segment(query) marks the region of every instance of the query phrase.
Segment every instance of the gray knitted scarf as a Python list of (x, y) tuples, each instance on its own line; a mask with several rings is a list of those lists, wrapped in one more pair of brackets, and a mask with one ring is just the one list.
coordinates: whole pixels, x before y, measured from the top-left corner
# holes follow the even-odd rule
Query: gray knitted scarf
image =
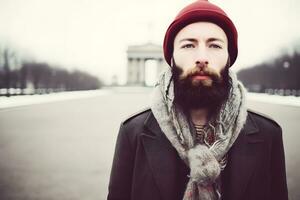
[(176, 149), (180, 157), (190, 168), (190, 178), (185, 191), (183, 199), (186, 200), (213, 200), (220, 199), (220, 191), (215, 187), (216, 179), (219, 177), (221, 170), (220, 162), (234, 143), (245, 123), (247, 115), (247, 110), (245, 104), (245, 90), (242, 84), (237, 79), (235, 73), (229, 69), (229, 79), (231, 86), (229, 97), (227, 101), (222, 105), (220, 110), (214, 120), (216, 137), (215, 143), (210, 146), (203, 144), (195, 144), (190, 128), (188, 118), (180, 108), (173, 103), (174, 99), (174, 86), (171, 69), (169, 67), (160, 77), (152, 95), (151, 109), (161, 129), (175, 149)]

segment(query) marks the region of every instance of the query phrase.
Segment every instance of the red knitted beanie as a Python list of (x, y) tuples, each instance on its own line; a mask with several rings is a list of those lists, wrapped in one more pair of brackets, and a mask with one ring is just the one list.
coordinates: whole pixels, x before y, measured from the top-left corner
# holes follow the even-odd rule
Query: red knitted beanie
[(171, 67), (171, 59), (173, 55), (173, 46), (174, 40), (177, 34), (181, 29), (190, 24), (196, 22), (201, 21), (205, 21), (214, 23), (221, 27), (224, 31), (227, 37), (228, 41), (228, 49), (230, 60), (230, 66), (233, 65), (237, 57), (238, 51), (238, 47), (237, 40), (238, 36), (237, 31), (233, 23), (227, 15), (222, 9), (206, 0), (197, 0), (197, 1), (189, 5), (182, 9), (176, 17), (174, 21), (171, 23), (166, 32), (163, 45), (164, 55), (166, 61)]

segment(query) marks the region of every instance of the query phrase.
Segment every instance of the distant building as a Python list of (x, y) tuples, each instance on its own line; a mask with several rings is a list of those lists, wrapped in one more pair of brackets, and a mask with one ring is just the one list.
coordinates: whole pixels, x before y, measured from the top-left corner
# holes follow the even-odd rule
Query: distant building
[(158, 76), (163, 69), (168, 66), (163, 57), (163, 51), (162, 46), (154, 44), (149, 42), (143, 45), (137, 45), (129, 46), (127, 52), (127, 85), (141, 86), (145, 86), (146, 85), (145, 80), (145, 64), (147, 60), (155, 60), (157, 63), (157, 69), (156, 71)]

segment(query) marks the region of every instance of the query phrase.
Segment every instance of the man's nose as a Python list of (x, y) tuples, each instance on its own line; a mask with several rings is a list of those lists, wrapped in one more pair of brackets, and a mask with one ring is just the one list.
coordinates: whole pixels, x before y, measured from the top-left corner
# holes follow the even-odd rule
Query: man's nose
[(199, 48), (196, 55), (195, 64), (196, 66), (202, 68), (207, 67), (207, 66), (209, 63), (207, 55), (205, 51), (205, 49), (201, 48)]
[(196, 67), (198, 67), (202, 69), (208, 66), (208, 61), (196, 61), (195, 65), (196, 63)]
[(195, 63), (196, 67), (198, 67), (202, 69), (207, 67), (209, 63), (208, 61), (209, 60), (205, 58), (199, 59), (201, 58), (197, 59)]

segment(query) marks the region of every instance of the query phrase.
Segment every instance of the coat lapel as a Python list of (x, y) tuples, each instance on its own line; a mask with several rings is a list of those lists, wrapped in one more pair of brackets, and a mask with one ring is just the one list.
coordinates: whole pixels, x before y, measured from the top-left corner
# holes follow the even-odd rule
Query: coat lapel
[(222, 175), (223, 192), (225, 195), (225, 199), (235, 200), (238, 199), (244, 199), (243, 196), (246, 190), (248, 182), (250, 181), (254, 171), (257, 166), (258, 161), (259, 147), (264, 142), (263, 138), (260, 138), (258, 133), (260, 131), (249, 113), (248, 114), (247, 121), (234, 144), (230, 150), (228, 158), (228, 163)]
[(174, 190), (176, 182), (176, 176), (178, 173), (178, 160), (179, 158), (176, 151), (168, 140), (162, 132), (151, 111), (144, 124), (147, 130), (141, 135), (146, 154), (148, 161), (157, 185), (159, 189), (162, 199), (167, 200), (174, 196), (175, 191)]

